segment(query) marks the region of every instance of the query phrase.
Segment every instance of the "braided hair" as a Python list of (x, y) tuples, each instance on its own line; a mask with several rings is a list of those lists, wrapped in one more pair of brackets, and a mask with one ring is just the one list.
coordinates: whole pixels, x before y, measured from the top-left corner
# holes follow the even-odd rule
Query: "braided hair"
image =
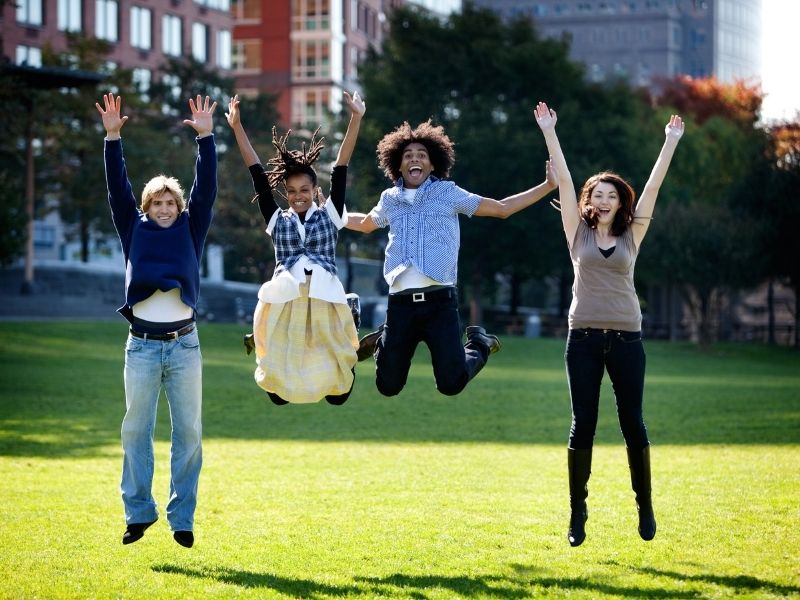
[(313, 133), (307, 150), (305, 141), (302, 145), (302, 150), (288, 150), (286, 145), (292, 130), (287, 131), (285, 135), (279, 137), (276, 132), (276, 127), (272, 128), (272, 143), (278, 153), (266, 163), (266, 173), (270, 186), (273, 190), (278, 189), (278, 185), (285, 182), (289, 177), (299, 174), (304, 174), (310, 177), (315, 187), (317, 186), (317, 175), (312, 165), (318, 159), (323, 148), (324, 136), (317, 141), (316, 136), (319, 131), (319, 126)]

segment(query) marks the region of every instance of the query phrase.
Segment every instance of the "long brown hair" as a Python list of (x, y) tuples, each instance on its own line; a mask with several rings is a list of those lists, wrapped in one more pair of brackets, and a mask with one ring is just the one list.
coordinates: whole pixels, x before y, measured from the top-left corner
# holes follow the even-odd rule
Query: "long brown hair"
[(595, 229), (598, 221), (599, 215), (591, 203), (591, 196), (596, 186), (601, 182), (608, 183), (614, 186), (619, 197), (620, 205), (610, 229), (611, 234), (616, 237), (621, 236), (633, 221), (634, 210), (635, 192), (629, 183), (618, 174), (610, 171), (604, 171), (591, 176), (582, 187), (579, 200), (579, 207), (580, 215), (590, 228)]

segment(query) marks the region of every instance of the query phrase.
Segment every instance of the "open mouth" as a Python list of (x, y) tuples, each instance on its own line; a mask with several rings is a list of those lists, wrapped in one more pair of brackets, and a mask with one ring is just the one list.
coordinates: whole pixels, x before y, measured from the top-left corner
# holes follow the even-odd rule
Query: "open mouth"
[(421, 176), (422, 172), (422, 168), (418, 166), (413, 166), (409, 168), (409, 175), (412, 177), (417, 177)]

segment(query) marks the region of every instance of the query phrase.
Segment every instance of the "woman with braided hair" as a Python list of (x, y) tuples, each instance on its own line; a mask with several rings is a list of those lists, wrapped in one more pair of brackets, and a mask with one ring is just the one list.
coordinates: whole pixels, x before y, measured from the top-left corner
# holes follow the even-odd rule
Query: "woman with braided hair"
[[(241, 124), (238, 95), (231, 98), (226, 116), (236, 138), (242, 157), (251, 174), (260, 209), (266, 224), (266, 233), (273, 239), (276, 265), (272, 278), (261, 287), (253, 321), (253, 340), (256, 356), (255, 380), (275, 404), (317, 402), (324, 397), (330, 404), (339, 405), (346, 401), (352, 389), (358, 344), (357, 331), (344, 289), (336, 274), (335, 253), (338, 231), (345, 225), (346, 213), (344, 205), (347, 169), (366, 107), (359, 95), (344, 93), (344, 101), (350, 111), (350, 121), (331, 174), (330, 202), (325, 202), (313, 166), (323, 147), (322, 140), (313, 135), (308, 148), (303, 144), (302, 150), (288, 150), (287, 144), (291, 131), (278, 138), (274, 129), (272, 142), (277, 154), (263, 167)], [(289, 208), (281, 209), (271, 193), (282, 186)]]

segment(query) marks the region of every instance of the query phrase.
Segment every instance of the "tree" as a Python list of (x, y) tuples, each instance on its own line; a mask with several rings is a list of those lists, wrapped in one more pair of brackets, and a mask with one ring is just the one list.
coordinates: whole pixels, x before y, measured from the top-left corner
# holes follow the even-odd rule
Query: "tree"
[[(224, 114), (220, 113), (220, 118), (225, 130), (220, 132), (219, 177), (219, 190), (215, 213), (215, 222), (209, 233), (209, 241), (219, 244), (224, 248), (226, 278), (241, 281), (260, 282), (271, 277), (274, 263), (271, 241), (267, 238), (263, 219), (256, 203), (252, 202), (254, 195), (251, 176), (243, 163), (238, 149), (227, 124), (223, 122)], [(263, 94), (258, 96), (245, 98), (242, 102), (242, 120), (252, 144), (263, 164), (273, 155), (274, 149), (271, 144), (271, 128), (279, 120), (274, 96)]]
[[(8, 265), (23, 254), (26, 237), (26, 229), (27, 220), (25, 215), (24, 194), (24, 152), (20, 152), (23, 143), (25, 118), (5, 118), (0, 121), (0, 229), (4, 233), (0, 237), (0, 265)], [(40, 93), (25, 88), (20, 81), (3, 74), (0, 78), (0, 110), (4, 115), (17, 116), (25, 113), (24, 99), (30, 94)]]
[[(767, 158), (770, 168), (768, 175), (761, 180), (766, 182), (757, 198), (761, 201), (757, 204), (764, 222), (762, 229), (761, 247), (767, 256), (768, 274), (771, 279), (784, 279), (793, 290), (795, 299), (794, 314), (794, 347), (800, 347), (800, 311), (798, 307), (800, 296), (800, 240), (796, 230), (796, 225), (800, 220), (800, 120), (773, 125), (767, 131), (770, 142)], [(770, 315), (773, 308), (770, 304)], [(770, 339), (774, 340), (774, 333)]]
[[(374, 161), (374, 150), (379, 139), (407, 119), (412, 125), (430, 119), (443, 126), (456, 145), (457, 159), (451, 176), (460, 186), (487, 197), (501, 198), (536, 185), (543, 179), (546, 153), (531, 112), (537, 100), (545, 98), (565, 105), (582, 85), (582, 69), (568, 61), (566, 43), (540, 38), (529, 20), (502, 21), (494, 12), (467, 4), (461, 13), (451, 15), (446, 22), (415, 8), (400, 8), (391, 13), (390, 32), (380, 52), (371, 52), (360, 70), (368, 111), (354, 160), (359, 165)], [(502, 223), (493, 219), (475, 219), (462, 226), (460, 277), (468, 286), (473, 304), (473, 319), (479, 319), (480, 301), (490, 287), (495, 272), (508, 271), (517, 281), (552, 271), (554, 262), (563, 261), (564, 254), (553, 251), (564, 246), (557, 215), (543, 203)], [(366, 172), (361, 169), (355, 183), (355, 200), (364, 203), (353, 207), (369, 210), (386, 184), (377, 168)], [(446, 69), (440, 66), (446, 56)]]
[(105, 195), (105, 184), (102, 149), (102, 131), (94, 104), (100, 97), (100, 87), (115, 87), (128, 99), (135, 95), (127, 92), (131, 91), (131, 72), (126, 70), (109, 71), (106, 62), (111, 46), (109, 42), (77, 34), (67, 33), (68, 53), (56, 53), (47, 45), (43, 52), (43, 65), (67, 68), (77, 68), (83, 71), (106, 73), (107, 79), (98, 87), (90, 86), (50, 93), (46, 125), (41, 133), (44, 147), (42, 165), (37, 169), (38, 187), (49, 199), (57, 201), (57, 205), (44, 206), (42, 210), (58, 210), (62, 221), (75, 226), (74, 234), (80, 242), (80, 259), (85, 262), (89, 259), (89, 244), (94, 231), (112, 232)]
[(754, 126), (760, 105), (760, 90), (739, 84), (725, 86), (716, 82), (678, 78), (657, 102), (663, 106), (661, 119), (680, 106), (687, 121), (687, 135), (676, 155), (660, 194), (655, 217), (657, 221), (647, 238), (648, 252), (641, 257), (638, 272), (649, 284), (677, 285), (698, 321), (700, 343), (707, 346), (714, 338), (711, 321), (715, 298), (726, 291), (753, 285), (760, 281), (764, 272), (760, 259), (756, 220), (743, 211), (742, 190), (750, 188), (750, 178), (764, 159), (764, 138)]

